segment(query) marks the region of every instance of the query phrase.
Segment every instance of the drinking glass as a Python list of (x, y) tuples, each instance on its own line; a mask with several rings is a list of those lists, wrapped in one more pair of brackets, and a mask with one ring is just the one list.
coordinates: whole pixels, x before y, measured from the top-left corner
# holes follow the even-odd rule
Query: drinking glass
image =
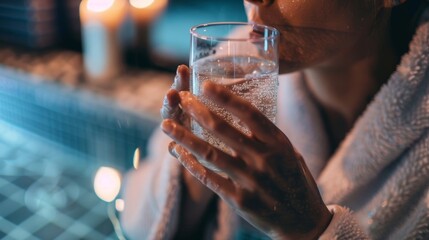
[[(248, 101), (272, 121), (275, 122), (277, 100), (278, 80), (278, 44), (279, 32), (274, 28), (258, 24), (234, 22), (218, 22), (198, 25), (190, 29), (191, 37), (190, 64), (191, 74), (191, 92), (211, 110), (243, 133), (249, 135), (249, 130), (238, 118), (215, 104), (209, 99), (202, 95), (202, 82), (209, 81), (223, 85), (232, 92)], [(192, 133), (223, 151), (233, 155), (234, 153), (227, 145), (215, 137), (193, 120), (191, 124)], [(199, 160), (203, 165), (216, 172), (221, 172), (216, 167), (200, 158)]]

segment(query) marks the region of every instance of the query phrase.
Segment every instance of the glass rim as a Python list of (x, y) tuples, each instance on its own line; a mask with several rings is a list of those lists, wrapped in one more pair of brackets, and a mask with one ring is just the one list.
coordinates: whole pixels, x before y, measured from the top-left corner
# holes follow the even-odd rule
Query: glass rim
[[(260, 41), (271, 40), (275, 39), (279, 36), (279, 32), (276, 28), (269, 26), (261, 24), (254, 23), (248, 22), (212, 22), (208, 23), (200, 24), (193, 26), (190, 30), (190, 34), (195, 37), (205, 40), (226, 41), (253, 41), (251, 42)], [(260, 27), (266, 29), (267, 29), (273, 33), (268, 36), (269, 37), (265, 36), (258, 37), (252, 38), (232, 38), (222, 37), (210, 36), (198, 33), (197, 30), (206, 27), (216, 26), (220, 26), (222, 25), (231, 25), (240, 26), (238, 25), (247, 26), (253, 26)]]

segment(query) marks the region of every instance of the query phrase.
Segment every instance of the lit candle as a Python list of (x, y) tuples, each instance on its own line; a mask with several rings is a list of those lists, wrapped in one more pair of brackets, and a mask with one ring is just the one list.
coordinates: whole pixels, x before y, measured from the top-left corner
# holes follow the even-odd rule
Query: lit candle
[(87, 78), (92, 81), (99, 83), (103, 83), (107, 82), (118, 75), (122, 69), (122, 55), (119, 37), (119, 30), (127, 13), (127, 4), (125, 0), (82, 0), (80, 7), (80, 14), (82, 29), (83, 50), (84, 62)]
[(138, 25), (141, 24), (147, 24), (154, 20), (156, 17), (160, 15), (167, 5), (167, 0), (130, 0), (131, 9), (131, 13), (134, 20)]
[(131, 9), (131, 16), (135, 25), (136, 29), (134, 39), (134, 61), (139, 65), (145, 65), (150, 63), (149, 59), (150, 57), (150, 45), (149, 41), (150, 31), (149, 26), (163, 11), (167, 5), (168, 0), (129, 0)]

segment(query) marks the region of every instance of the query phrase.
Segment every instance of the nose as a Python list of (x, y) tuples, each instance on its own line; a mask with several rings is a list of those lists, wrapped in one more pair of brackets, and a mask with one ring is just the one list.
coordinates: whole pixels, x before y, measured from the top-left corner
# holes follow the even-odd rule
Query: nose
[(246, 0), (247, 2), (260, 6), (267, 6), (273, 3), (274, 0)]

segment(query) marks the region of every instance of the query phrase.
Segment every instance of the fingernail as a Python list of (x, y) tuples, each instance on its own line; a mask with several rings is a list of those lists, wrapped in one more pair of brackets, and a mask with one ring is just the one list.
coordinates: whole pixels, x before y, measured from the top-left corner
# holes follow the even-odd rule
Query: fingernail
[(167, 119), (163, 121), (162, 120), (161, 127), (161, 128), (164, 132), (169, 133), (173, 130), (174, 126), (171, 120)]
[(171, 155), (177, 158), (178, 156), (178, 154), (175, 149), (176, 143), (173, 141), (172, 143), (171, 141), (168, 147), (168, 149)]
[(184, 65), (182, 64), (180, 65), (179, 65), (177, 69), (176, 74), (181, 74), (179, 73), (183, 70), (180, 69), (183, 69)]

